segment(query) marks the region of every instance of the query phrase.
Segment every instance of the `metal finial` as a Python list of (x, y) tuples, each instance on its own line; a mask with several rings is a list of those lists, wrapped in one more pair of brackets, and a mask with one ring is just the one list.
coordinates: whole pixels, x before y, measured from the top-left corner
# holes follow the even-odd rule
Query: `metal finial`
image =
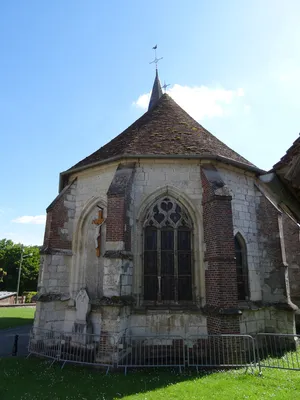
[(157, 58), (157, 51), (156, 53), (157, 48), (157, 44), (152, 48), (155, 52), (155, 59), (148, 64), (156, 63), (154, 64), (156, 64), (156, 68), (157, 70), (157, 65), (160, 60), (164, 58), (163, 57), (159, 58)]
[(164, 85), (162, 87), (166, 93), (166, 91), (167, 87), (171, 85), (170, 84), (166, 84), (165, 80), (164, 82)]

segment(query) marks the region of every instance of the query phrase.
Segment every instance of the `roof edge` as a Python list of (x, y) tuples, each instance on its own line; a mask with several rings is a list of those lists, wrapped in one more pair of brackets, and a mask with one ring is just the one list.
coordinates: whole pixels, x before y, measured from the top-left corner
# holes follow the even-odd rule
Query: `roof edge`
[(125, 154), (112, 157), (79, 167), (67, 170), (60, 173), (59, 186), (59, 193), (63, 188), (64, 178), (74, 173), (98, 166), (108, 164), (116, 161), (130, 159), (149, 159), (153, 158), (160, 159), (193, 159), (212, 160), (217, 161), (237, 167), (241, 169), (259, 174), (265, 174), (268, 172), (257, 167), (253, 166), (222, 156), (203, 153), (198, 155), (194, 154), (189, 155), (183, 154), (166, 155), (160, 154)]
[[(77, 177), (76, 177), (67, 185), (61, 189), (60, 188), (61, 187), (60, 185), (59, 188), (59, 192), (57, 196), (55, 198), (46, 209), (47, 214), (54, 206), (57, 202), (63, 195), (73, 184), (77, 179)], [(61, 186), (61, 177), (60, 178), (60, 184)]]

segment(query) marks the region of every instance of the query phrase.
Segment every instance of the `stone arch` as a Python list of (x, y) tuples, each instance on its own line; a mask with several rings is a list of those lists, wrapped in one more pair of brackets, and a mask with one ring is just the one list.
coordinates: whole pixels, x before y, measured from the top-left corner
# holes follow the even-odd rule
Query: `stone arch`
[[(72, 298), (75, 299), (77, 293), (80, 289), (86, 285), (85, 266), (85, 253), (86, 239), (89, 226), (89, 220), (95, 211), (97, 206), (103, 207), (104, 211), (104, 216), (106, 219), (107, 206), (107, 202), (103, 198), (97, 197), (93, 197), (88, 200), (82, 209), (77, 222), (73, 236), (72, 247), (73, 256), (71, 272), (71, 276), (70, 283), (71, 281), (70, 293)], [(102, 242), (104, 242), (105, 236), (105, 223), (102, 228)]]
[(248, 263), (247, 244), (245, 239), (241, 232), (237, 231), (234, 236), (235, 248), (235, 255), (237, 271), (238, 298), (240, 300), (249, 300), (250, 296), (249, 274)]
[(134, 236), (136, 239), (133, 243), (134, 265), (134, 286), (133, 291), (137, 299), (138, 303), (141, 303), (142, 287), (143, 255), (143, 224), (148, 211), (155, 202), (164, 196), (168, 196), (182, 204), (187, 211), (193, 223), (193, 236), (192, 240), (193, 256), (193, 269), (194, 279), (193, 286), (194, 298), (198, 306), (199, 305), (204, 305), (205, 293), (205, 276), (203, 254), (203, 229), (202, 216), (200, 210), (196, 208), (192, 200), (184, 193), (175, 187), (173, 186), (164, 186), (166, 187), (161, 187), (154, 191), (143, 200), (137, 213), (137, 217), (134, 226)]

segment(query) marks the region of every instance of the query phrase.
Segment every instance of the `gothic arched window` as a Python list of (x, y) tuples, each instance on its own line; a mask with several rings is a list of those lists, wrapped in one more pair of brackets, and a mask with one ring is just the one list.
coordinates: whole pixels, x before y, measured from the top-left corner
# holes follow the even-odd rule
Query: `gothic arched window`
[(246, 244), (242, 236), (238, 233), (234, 238), (235, 242), (235, 256), (236, 260), (237, 282), (238, 300), (249, 300), (249, 289), (248, 274), (247, 257), (247, 253)]
[(175, 303), (193, 300), (192, 287), (192, 222), (185, 208), (175, 200), (169, 197), (163, 197), (157, 201), (151, 208), (146, 217), (144, 225), (144, 301), (152, 304), (161, 303)]

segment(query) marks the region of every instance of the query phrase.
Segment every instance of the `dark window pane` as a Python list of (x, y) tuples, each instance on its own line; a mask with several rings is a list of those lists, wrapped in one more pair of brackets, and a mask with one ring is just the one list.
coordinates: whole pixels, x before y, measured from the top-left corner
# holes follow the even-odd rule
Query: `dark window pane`
[(175, 224), (179, 221), (181, 217), (179, 213), (171, 213), (170, 218)]
[(192, 300), (192, 280), (191, 276), (179, 276), (178, 279), (178, 300), (181, 301), (188, 301)]
[(144, 254), (144, 274), (151, 274), (156, 275), (157, 273), (157, 252), (155, 251), (145, 251)]
[(175, 300), (174, 289), (174, 277), (172, 276), (163, 276), (161, 279), (161, 297), (163, 301), (171, 300)]
[(154, 215), (154, 219), (160, 224), (165, 218), (164, 214), (160, 213), (158, 213)]
[(165, 229), (161, 230), (161, 250), (174, 250), (174, 233), (173, 229)]
[(144, 274), (144, 299), (147, 300), (156, 301), (157, 299), (158, 285), (158, 281), (157, 276), (149, 275)]
[(174, 275), (174, 253), (170, 251), (162, 251), (161, 254), (161, 275)]
[(157, 246), (157, 229), (154, 227), (147, 227), (145, 230), (145, 235), (144, 246), (145, 250), (156, 250)]
[(189, 252), (178, 252), (178, 275), (191, 275), (191, 253)]
[(178, 242), (177, 247), (178, 245), (178, 250), (191, 250), (191, 233), (189, 230), (185, 230), (181, 229), (179, 231), (178, 229), (178, 234), (177, 239), (178, 237)]
[(238, 239), (237, 237), (234, 238), (235, 242), (235, 252), (236, 264), (237, 278), (237, 282), (238, 300), (245, 300), (248, 295), (249, 295), (248, 290), (248, 272), (246, 256), (246, 250), (245, 248)]

